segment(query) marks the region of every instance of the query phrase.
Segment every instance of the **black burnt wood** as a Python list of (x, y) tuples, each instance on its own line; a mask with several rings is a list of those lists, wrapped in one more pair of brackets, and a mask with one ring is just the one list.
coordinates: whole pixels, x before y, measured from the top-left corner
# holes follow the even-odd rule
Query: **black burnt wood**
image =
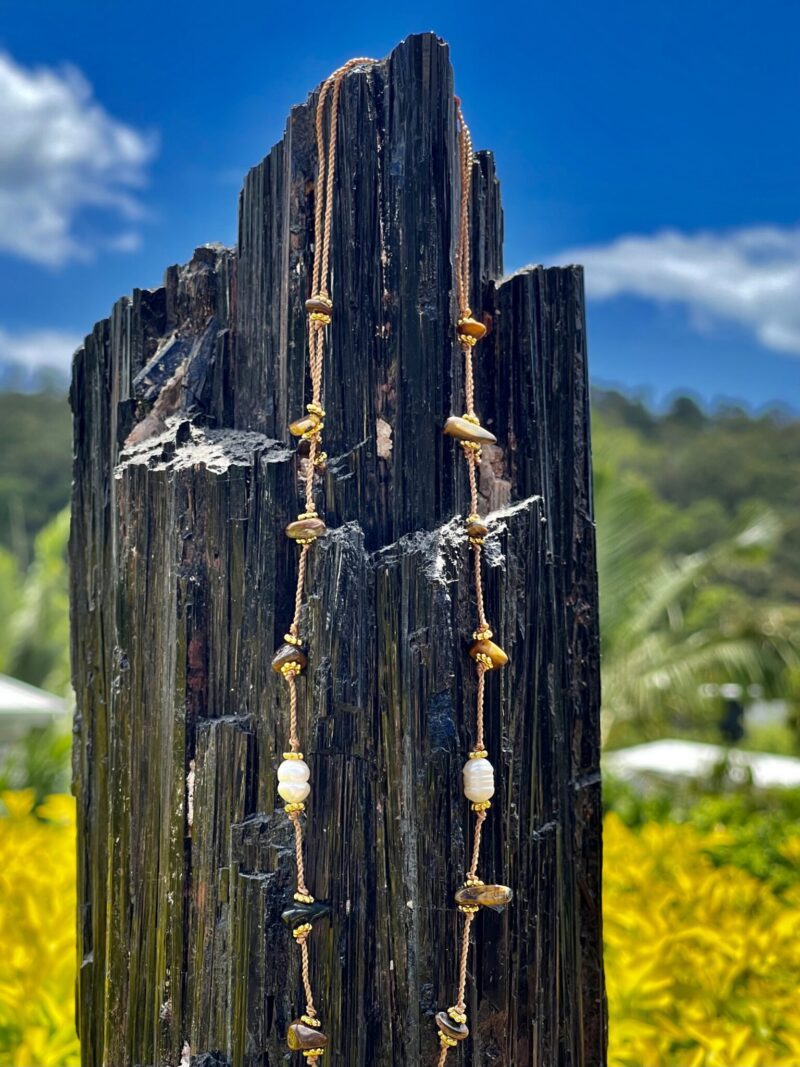
[[(284, 138), (244, 180), (236, 250), (206, 245), (185, 266), (168, 269), (163, 286), (120, 300), (75, 355), (71, 395), (75, 437), (71, 563), (74, 679), (77, 696), (73, 774), (79, 817), (79, 1023), (84, 1067), (199, 1064), (247, 1067), (286, 1064), (285, 1029), (301, 1009), (297, 951), (280, 916), (292, 891), (293, 855), (287, 819), (276, 806), (275, 773), (288, 734), (285, 695), (269, 661), (289, 620), (297, 553), (281, 530), (300, 508), (301, 488), (287, 422), (303, 412), (306, 383), (303, 303), (309, 291), (314, 184), (313, 97), (292, 111)], [(464, 875), (471, 817), (461, 792), (461, 768), (472, 739), (474, 676), (465, 648), (475, 621), (463, 521), (468, 492), (462, 456), (440, 430), (447, 415), (462, 412), (461, 357), (454, 343), (453, 261), (458, 184), (453, 77), (445, 44), (426, 34), (407, 39), (381, 64), (349, 74), (342, 90), (332, 264), (336, 310), (325, 377), (327, 471), (319, 488), (331, 534), (313, 549), (303, 622), (311, 666), (300, 686), (302, 733), (313, 782), (307, 841), (310, 886), (333, 910), (311, 937), (313, 979), (334, 1065), (416, 1067), (436, 1062), (435, 1012), (453, 1002), (460, 921), (452, 899)], [(480, 415), (500, 440), (484, 453), (479, 485), (493, 530), (486, 547), (487, 611), (511, 664), (487, 679), (487, 742), (500, 782), (484, 835), (483, 877), (511, 884), (515, 901), (506, 911), (478, 916), (468, 982), (470, 1041), (450, 1056), (454, 1065), (603, 1067), (606, 1025), (601, 943), (601, 839), (597, 604), (582, 273), (578, 267), (529, 269), (502, 279), (502, 215), (493, 157), (482, 151), (475, 163), (472, 206), (473, 305), (492, 327), (476, 356)]]

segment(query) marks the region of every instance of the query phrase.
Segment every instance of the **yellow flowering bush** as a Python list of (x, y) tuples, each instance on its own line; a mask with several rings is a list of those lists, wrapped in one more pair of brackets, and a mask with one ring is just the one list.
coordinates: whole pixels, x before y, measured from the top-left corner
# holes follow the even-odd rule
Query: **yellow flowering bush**
[[(715, 865), (711, 854), (729, 838), (724, 830), (700, 834), (690, 826), (653, 822), (633, 831), (613, 812), (605, 819), (604, 918), (610, 1025), (609, 1067), (799, 1067), (800, 1051), (800, 882), (789, 885), (782, 893), (735, 865)], [(781, 847), (785, 860), (800, 864), (800, 838), (791, 838)]]
[[(782, 878), (778, 887), (718, 858), (735, 843), (727, 832), (652, 821), (632, 830), (613, 812), (605, 820), (604, 916), (610, 1024), (609, 1067), (800, 1067), (800, 836), (789, 836), (778, 847), (785, 861), (797, 869), (797, 880)], [(33, 790), (0, 793), (0, 1067), (78, 1067), (79, 1048), (74, 1028), (75, 937), (75, 817), (72, 797), (52, 796), (36, 808)]]
[(74, 1021), (74, 994), (76, 970), (76, 919), (75, 807), (72, 796), (51, 796), (36, 808), (33, 789), (0, 793), (2, 808), (0, 812), (0, 1066), (5, 1067), (72, 1067), (81, 1063)]

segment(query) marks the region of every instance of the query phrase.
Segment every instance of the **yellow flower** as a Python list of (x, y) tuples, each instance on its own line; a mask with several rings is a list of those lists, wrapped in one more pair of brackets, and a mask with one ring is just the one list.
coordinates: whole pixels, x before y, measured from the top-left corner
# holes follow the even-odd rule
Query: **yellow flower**
[(34, 791), (4, 792), (0, 798), (5, 814), (0, 816), (0, 960), (0, 1067), (76, 1067), (80, 1063), (79, 1046), (74, 1025), (74, 992), (76, 972), (75, 800), (67, 796), (50, 797), (34, 812)]

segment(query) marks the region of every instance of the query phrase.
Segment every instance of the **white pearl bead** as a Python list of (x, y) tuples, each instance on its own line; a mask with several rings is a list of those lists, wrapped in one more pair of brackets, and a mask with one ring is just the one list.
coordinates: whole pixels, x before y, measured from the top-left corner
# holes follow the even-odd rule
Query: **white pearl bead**
[(310, 768), (304, 760), (285, 760), (278, 766), (277, 776), (279, 782), (308, 782), (310, 775)]
[(493, 796), (495, 791), (494, 776), (494, 770), (492, 764), (485, 758), (469, 759), (463, 769), (464, 791), (466, 798), (475, 803), (487, 801)]
[(287, 803), (298, 803), (303, 801), (309, 796), (311, 789), (308, 782), (290, 781), (284, 781), (278, 783), (278, 793)]

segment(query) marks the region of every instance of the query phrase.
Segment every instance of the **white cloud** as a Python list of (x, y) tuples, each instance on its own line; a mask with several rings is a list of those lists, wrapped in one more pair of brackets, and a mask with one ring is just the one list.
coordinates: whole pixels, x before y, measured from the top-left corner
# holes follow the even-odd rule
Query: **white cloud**
[(64, 369), (69, 367), (73, 353), (82, 342), (82, 338), (65, 331), (53, 330), (41, 330), (13, 333), (0, 328), (0, 363), (19, 363), (30, 369), (49, 367)]
[[(8, 54), (0, 53), (0, 250), (46, 265), (58, 265), (72, 259), (88, 259), (96, 247), (113, 245), (120, 235), (108, 234), (93, 242), (76, 234), (76, 221), (84, 208), (100, 208), (129, 222), (142, 216), (142, 208), (134, 192), (144, 184), (146, 167), (155, 150), (154, 139), (111, 117), (93, 98), (92, 88), (80, 72), (72, 67), (27, 69), (17, 64)], [(123, 235), (131, 246), (130, 225)]]
[(745, 326), (766, 348), (800, 355), (800, 227), (759, 226), (728, 231), (687, 234), (675, 231), (622, 237), (606, 245), (571, 249), (560, 254), (556, 261), (582, 263), (586, 269), (587, 294), (599, 300), (627, 293), (655, 301), (678, 301), (687, 306), (693, 328), (706, 332), (711, 324), (724, 320)]

